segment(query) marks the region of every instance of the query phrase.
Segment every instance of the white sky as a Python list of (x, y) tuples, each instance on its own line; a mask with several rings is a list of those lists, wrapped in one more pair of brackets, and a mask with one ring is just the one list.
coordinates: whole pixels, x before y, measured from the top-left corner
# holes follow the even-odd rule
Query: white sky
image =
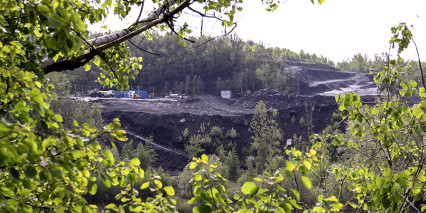
[[(233, 32), (244, 40), (251, 40), (255, 42), (262, 42), (269, 47), (279, 47), (289, 49), (298, 53), (302, 49), (306, 52), (324, 56), (336, 62), (349, 59), (357, 53), (366, 54), (372, 58), (377, 54), (388, 51), (391, 34), (390, 28), (401, 22), (405, 22), (409, 25), (414, 25), (413, 35), (419, 49), (421, 60), (426, 62), (426, 0), (325, 0), (324, 5), (312, 4), (310, 0), (280, 0), (284, 1), (275, 12), (265, 12), (266, 5), (262, 5), (260, 0), (244, 0), (243, 11), (235, 17), (239, 27)], [(110, 19), (106, 22), (110, 30), (118, 30), (129, 25), (132, 21), (121, 23), (117, 20)], [(204, 35), (217, 35), (216, 29), (222, 29), (220, 23), (213, 22), (209, 27), (205, 22)], [(200, 19), (187, 15), (183, 17), (193, 26), (194, 34), (199, 36)], [(409, 48), (403, 56), (407, 59), (416, 59), (416, 53), (414, 48)], [(145, 11), (148, 11), (150, 7), (146, 7)], [(138, 9), (135, 9), (136, 14)]]
[[(372, 57), (376, 54), (388, 51), (391, 34), (390, 28), (401, 22), (405, 22), (409, 25), (414, 25), (414, 37), (419, 49), (421, 59), (426, 61), (426, 0), (326, 0), (323, 5), (313, 4), (308, 0), (288, 0), (279, 6), (278, 10), (272, 13), (265, 12), (260, 2), (256, 0), (247, 0), (244, 13), (238, 22), (236, 32), (241, 38), (256, 41), (262, 41), (267, 45), (287, 48), (298, 53), (302, 49), (306, 52), (324, 56), (335, 61), (345, 60), (358, 53), (366, 54)], [(409, 49), (404, 57), (415, 59), (415, 49)]]

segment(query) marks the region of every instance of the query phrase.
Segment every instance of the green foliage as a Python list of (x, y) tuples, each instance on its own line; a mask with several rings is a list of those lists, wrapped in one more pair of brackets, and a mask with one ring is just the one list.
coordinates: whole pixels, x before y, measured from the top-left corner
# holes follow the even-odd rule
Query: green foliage
[[(70, 93), (67, 80), (53, 75), (48, 76), (53, 82), (42, 81), (46, 72), (43, 58), (48, 57), (57, 63), (62, 60), (90, 68), (90, 57), (84, 58), (97, 47), (85, 47), (88, 34), (86, 23), (102, 22), (111, 8), (121, 19), (128, 15), (133, 5), (140, 5), (140, 1), (130, 0), (114, 4), (110, 1), (21, 1), (12, 0), (0, 3), (0, 28), (2, 32), (0, 39), (0, 178), (0, 212), (65, 212), (97, 212), (99, 207), (88, 202), (85, 197), (112, 188), (121, 190), (115, 197), (119, 202), (106, 205), (104, 209), (119, 212), (153, 212), (158, 211), (175, 212), (175, 191), (164, 176), (147, 172), (142, 168), (154, 158), (151, 148), (140, 144), (133, 153), (131, 142), (124, 147), (126, 162), (118, 160), (114, 142), (127, 140), (118, 118), (103, 128), (99, 106), (90, 107), (78, 102), (72, 110), (66, 103), (75, 103), (63, 97)], [(207, 154), (193, 159), (188, 168), (192, 170), (193, 197), (187, 202), (194, 205), (193, 212), (259, 212), (290, 212), (294, 209), (310, 209), (302, 204), (305, 190), (317, 190), (319, 185), (324, 193), (317, 196), (317, 202), (310, 210), (314, 212), (338, 212), (345, 206), (375, 212), (385, 212), (424, 211), (426, 188), (424, 127), (426, 123), (426, 95), (421, 62), (415, 68), (412, 63), (407, 67), (399, 55), (413, 40), (413, 34), (404, 22), (392, 29), (391, 47), (397, 47), (397, 58), (392, 61), (389, 57), (385, 66), (374, 78), (385, 94), (373, 105), (365, 105), (359, 96), (352, 93), (336, 97), (343, 118), (347, 118), (351, 129), (344, 134), (314, 135), (312, 148), (305, 152), (294, 149), (285, 150), (288, 158), (280, 169), (273, 171), (278, 161), (276, 149), (282, 139), (282, 132), (277, 127), (275, 119), (277, 112), (271, 109), (268, 113), (263, 102), (258, 103), (250, 126), (253, 132), (253, 145), (257, 157), (246, 158), (259, 163), (255, 166), (262, 169), (265, 164), (270, 171), (242, 184), (241, 193), (228, 194), (225, 187), (226, 180), (218, 171), (227, 169), (228, 176), (235, 180), (238, 176), (236, 150), (223, 154), (222, 161), (229, 161), (221, 168), (210, 162)], [(209, 47), (210, 55), (206, 54), (218, 67), (202, 66), (208, 69), (227, 70), (222, 68), (244, 61), (240, 74), (233, 75), (233, 80), (223, 78), (219, 82), (223, 88), (233, 86), (240, 91), (257, 87), (256, 76), (266, 84), (274, 84), (271, 76), (280, 76), (279, 72), (272, 71), (272, 60), (268, 61), (268, 56), (281, 56), (292, 53), (286, 50), (267, 48), (260, 45), (233, 39), (225, 42), (218, 41), (227, 54), (216, 54), (214, 47)], [(97, 55), (92, 63), (102, 70), (98, 81), (105, 86), (115, 86), (119, 89), (129, 89), (129, 79), (135, 79), (141, 68), (142, 59), (132, 57), (130, 49), (123, 44), (116, 43)], [(230, 138), (235, 139), (235, 131), (225, 135), (220, 127), (213, 127), (207, 135), (191, 136), (188, 149), (193, 157), (205, 152), (202, 146), (225, 150)], [(206, 10), (224, 14), (222, 26), (232, 26), (235, 13), (240, 10), (240, 1), (200, 1)], [(175, 85), (182, 85), (186, 93), (200, 91), (199, 73), (190, 75)], [(343, 162), (330, 163), (329, 142), (340, 149)], [(180, 43), (189, 31), (186, 23), (176, 30)], [(364, 69), (368, 61), (358, 56), (354, 58), (356, 66)], [(420, 71), (421, 82), (407, 76), (407, 71)], [(253, 163), (249, 163), (245, 178), (255, 176)], [(101, 148), (100, 139), (109, 140), (113, 150)], [(404, 99), (419, 95), (419, 101), (412, 104), (405, 104)], [(180, 57), (168, 58), (172, 64), (185, 64)], [(269, 10), (275, 10), (278, 4), (274, 1), (266, 1)], [(345, 200), (345, 204), (340, 203), (344, 189), (350, 194)], [(298, 55), (301, 61), (311, 57), (301, 51)], [(328, 189), (325, 183), (333, 183), (340, 191)], [(142, 199), (139, 193), (149, 189), (149, 195)], [(149, 80), (160, 81), (157, 71), (154, 77), (149, 75)], [(171, 25), (158, 24), (158, 29), (164, 30)], [(192, 47), (192, 55), (201, 56)], [(54, 111), (70, 112), (62, 116)], [(139, 26), (134, 25), (127, 30), (133, 30)], [(165, 48), (174, 51), (171, 44)], [(231, 61), (226, 64), (217, 61)], [(247, 55), (242, 57), (241, 50)]]
[(256, 72), (256, 77), (262, 84), (262, 88), (268, 88), (281, 90), (284, 92), (288, 93), (294, 91), (296, 88), (296, 82), (299, 81), (294, 71), (293, 71), (289, 68), (283, 71), (281, 68), (277, 69), (273, 69), (270, 64), (263, 64), (258, 68), (256, 69), (255, 74)]
[[(216, 170), (217, 166), (210, 163), (208, 155), (202, 155), (201, 158), (194, 158), (189, 167), (192, 171), (192, 178), (189, 182), (194, 184), (193, 192), (194, 196), (188, 201), (188, 204), (194, 204), (193, 212), (198, 212), (203, 211), (210, 212), (214, 211), (229, 212), (251, 212), (255, 211), (272, 212), (292, 212), (293, 209), (303, 209), (299, 202), (301, 198), (301, 194), (295, 189), (288, 187), (283, 183), (287, 179), (296, 178), (296, 173), (301, 173), (300, 180), (305, 184), (306, 188), (311, 188), (311, 179), (307, 177), (313, 166), (317, 166), (319, 162), (316, 150), (312, 149), (307, 153), (303, 153), (294, 149), (286, 151), (289, 157), (283, 172), (277, 171), (272, 174), (266, 172), (259, 178), (254, 178), (254, 181), (248, 181), (243, 184), (241, 190), (242, 193), (234, 193), (232, 197), (235, 201), (234, 202), (226, 192), (224, 183), (226, 180)], [(326, 198), (322, 195), (318, 197), (319, 204), (311, 210), (315, 212), (338, 212), (344, 206), (333, 196)]]
[[(420, 212), (419, 207), (412, 204), (418, 202), (424, 202), (425, 191), (424, 186), (426, 180), (424, 166), (425, 151), (424, 132), (423, 127), (425, 116), (423, 116), (425, 102), (424, 85), (420, 86), (415, 82), (402, 79), (400, 74), (402, 70), (400, 65), (404, 61), (398, 56), (408, 46), (412, 38), (411, 32), (404, 23), (392, 29), (393, 36), (390, 42), (392, 47), (398, 45), (398, 54), (397, 60), (388, 60), (387, 66), (375, 77), (375, 81), (385, 89), (385, 95), (374, 105), (370, 106), (362, 103), (359, 96), (353, 93), (337, 97), (343, 117), (347, 117), (351, 123), (352, 129), (350, 134), (354, 136), (346, 139), (341, 135), (337, 135), (332, 142), (346, 149), (346, 154), (352, 155), (345, 163), (346, 168), (342, 170), (335, 169), (334, 172), (337, 177), (348, 183), (348, 188), (354, 192), (356, 199), (351, 205), (364, 210), (375, 211), (403, 211), (410, 209)], [(418, 94), (421, 98), (420, 102), (412, 105), (406, 104), (401, 98), (406, 97), (411, 97)], [(393, 95), (391, 91), (399, 86), (399, 93)]]
[[(203, 153), (211, 153), (217, 154), (220, 158), (224, 159), (229, 157), (226, 157), (226, 152), (231, 151), (234, 146), (233, 140), (237, 138), (238, 134), (235, 129), (231, 128), (231, 130), (227, 131), (226, 136), (224, 133), (224, 128), (217, 126), (213, 126), (208, 129), (209, 125), (206, 128), (203, 123), (200, 127), (200, 134), (196, 134), (191, 136), (187, 144), (185, 144), (185, 150), (190, 157), (190, 158), (199, 156)], [(186, 128), (183, 132), (184, 139), (188, 137), (188, 132), (189, 132)]]
[(139, 142), (136, 148), (136, 150), (133, 145), (133, 140), (130, 140), (132, 141), (126, 143), (122, 148), (120, 156), (120, 159), (126, 162), (130, 160), (130, 159), (137, 160), (140, 162), (140, 167), (145, 170), (149, 168), (156, 160), (156, 155), (155, 151), (148, 143), (144, 146), (142, 142)]
[(278, 110), (270, 108), (272, 109), (267, 110), (266, 106), (262, 100), (256, 106), (252, 120), (250, 124), (251, 131), (254, 135), (252, 136), (253, 142), (252, 147), (256, 148), (262, 143), (267, 144), (268, 150), (273, 153), (277, 152), (276, 148), (280, 145), (280, 141), (282, 140), (282, 130), (279, 129), (277, 121), (275, 119), (278, 115)]
[(139, 159), (141, 163), (141, 165), (140, 163), (141, 168), (146, 169), (154, 163), (155, 163), (156, 159), (156, 155), (155, 151), (149, 144), (149, 143), (145, 145), (144, 146), (142, 142), (140, 142), (137, 147), (135, 151), (136, 151), (135, 155), (136, 159)]
[[(108, 188), (119, 185), (124, 188), (116, 198), (121, 200), (122, 204), (109, 204), (105, 208), (114, 211), (122, 211), (127, 210), (136, 212), (153, 210), (174, 211), (175, 202), (171, 197), (174, 193), (170, 187), (163, 187), (159, 178), (152, 176), (155, 186), (152, 187), (154, 196), (144, 201), (140, 199), (134, 187), (138, 180), (144, 176), (144, 171), (140, 166), (142, 161), (130, 158), (127, 164), (114, 158), (114, 152), (108, 149), (102, 150), (99, 142), (100, 138), (108, 139), (114, 150), (116, 141), (127, 141), (118, 119), (104, 127), (100, 115), (100, 107), (95, 105), (91, 107), (80, 103), (66, 106), (71, 100), (64, 98), (69, 90), (67, 82), (53, 81), (54, 76), (49, 76), (59, 90), (60, 99), (53, 92), (54, 86), (43, 79), (44, 75), (52, 71), (60, 71), (84, 66), (87, 71), (91, 66), (89, 62), (95, 57), (93, 63), (101, 69), (98, 81), (105, 86), (114, 86), (120, 89), (129, 89), (129, 79), (134, 79), (141, 68), (141, 58), (133, 58), (125, 44), (115, 41), (101, 50), (88, 41), (87, 23), (102, 23), (111, 9), (120, 18), (125, 18), (134, 6), (141, 6), (137, 0), (111, 2), (111, 0), (104, 1), (72, 0), (32, 1), (9, 0), (0, 2), (0, 30), (3, 34), (0, 38), (0, 139), (0, 212), (51, 212), (95, 212), (100, 211), (97, 206), (87, 202), (83, 195), (96, 193), (100, 187), (95, 182), (99, 180)], [(241, 10), (238, 1), (209, 1), (206, 10), (224, 14), (223, 25), (232, 26), (235, 12)], [(181, 39), (190, 31), (186, 24), (176, 30)], [(166, 9), (174, 9), (180, 1), (171, 3), (167, 0)], [(62, 116), (53, 109), (71, 113)], [(158, 29), (165, 29), (166, 25), (157, 22)], [(140, 26), (134, 25), (127, 29), (127, 33)], [(161, 5), (165, 1), (152, 1)]]
[(387, 54), (383, 53), (382, 55), (375, 55), (374, 59), (369, 58), (367, 55), (362, 56), (364, 55), (358, 53), (358, 54), (354, 55), (351, 61), (343, 61), (338, 63), (337, 66), (339, 69), (346, 70), (355, 70), (368, 72), (372, 71), (375, 72), (379, 72), (385, 64), (386, 62)]
[[(154, 85), (154, 93), (164, 95), (169, 92), (193, 95), (205, 93), (219, 95), (220, 90), (231, 90), (233, 94), (245, 94), (247, 90), (255, 91), (264, 88), (272, 88), (287, 92), (296, 92), (298, 77), (295, 71), (287, 66), (281, 67), (285, 62), (286, 58), (301, 58), (301, 63), (322, 63), (334, 66), (332, 62), (323, 57), (303, 53), (303, 57), (296, 53), (284, 48), (268, 47), (262, 44), (242, 40), (236, 36), (229, 36), (212, 40), (201, 46), (198, 45), (212, 38), (207, 37), (189, 38), (198, 42), (194, 43), (187, 42), (187, 48), (182, 48), (176, 41), (176, 37), (159, 35), (154, 34), (153, 40), (145, 39), (145, 36), (137, 36), (132, 39), (133, 44), (140, 44), (147, 50), (168, 57), (160, 57), (146, 53), (129, 43), (127, 45), (134, 58), (144, 57), (142, 62), (137, 61), (137, 67), (128, 74), (124, 72), (128, 77), (129, 84), (134, 89), (138, 88), (151, 91)], [(82, 84), (85, 88), (102, 90), (101, 86), (95, 82), (99, 76), (99, 72), (103, 72), (96, 64), (92, 64), (90, 71), (78, 70), (68, 74), (72, 84), (81, 89)], [(271, 85), (264, 85), (256, 75), (256, 70), (261, 69), (265, 65), (271, 66)], [(135, 72), (141, 72), (139, 65), (143, 67), (143, 75), (135, 75)], [(100, 57), (98, 61), (101, 66), (104, 62)], [(114, 73), (103, 74), (106, 78)], [(134, 79), (129, 77), (134, 74)], [(134, 66), (129, 61), (129, 65)]]
[(199, 156), (202, 153), (204, 153), (205, 149), (201, 148), (202, 144), (208, 141), (212, 141), (211, 140), (208, 136), (195, 135), (197, 136), (191, 136), (191, 137), (188, 144), (185, 145), (185, 150), (191, 160), (191, 158)]
[(193, 178), (189, 181), (194, 183), (194, 187), (193, 192), (194, 196), (188, 202), (188, 204), (193, 204), (199, 200), (206, 203), (197, 206), (193, 208), (193, 212), (210, 212), (215, 211), (230, 212), (233, 208), (227, 204), (232, 203), (225, 190), (223, 183), (226, 179), (222, 177), (220, 173), (215, 172), (214, 169), (218, 167), (213, 164), (209, 164), (207, 155), (202, 155), (201, 158), (194, 158), (190, 165), (190, 169), (192, 169)]
[(265, 105), (263, 101), (261, 101), (256, 105), (254, 114), (252, 120), (250, 124), (251, 131), (253, 134), (252, 138), (253, 142), (251, 146), (251, 149), (256, 152), (256, 167), (261, 174), (264, 171), (268, 157), (272, 157), (276, 154), (281, 153), (279, 148), (282, 138), (282, 130), (278, 128), (278, 124), (275, 119), (278, 115), (278, 110), (270, 108), (272, 109), (267, 110)]
[(235, 149), (235, 148), (231, 150), (233, 151), (229, 151), (227, 156), (226, 163), (226, 164), (228, 168), (228, 179), (232, 181), (236, 181), (239, 177), (240, 173), (239, 168), (240, 170), (240, 161)]

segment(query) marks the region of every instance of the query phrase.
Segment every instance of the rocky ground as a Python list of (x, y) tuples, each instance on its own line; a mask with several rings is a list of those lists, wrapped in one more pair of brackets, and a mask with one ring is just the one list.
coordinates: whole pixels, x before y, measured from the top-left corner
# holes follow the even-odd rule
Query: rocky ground
[(184, 144), (180, 138), (187, 127), (190, 135), (198, 132), (201, 124), (212, 126), (218, 126), (223, 127), (225, 131), (234, 128), (240, 134), (236, 141), (237, 151), (241, 154), (242, 148), (249, 145), (250, 139), (249, 125), (255, 106), (260, 100), (264, 101), (267, 107), (272, 107), (279, 110), (279, 116), (277, 120), (284, 133), (284, 141), (296, 134), (307, 139), (309, 130), (306, 125), (299, 125), (302, 117), (308, 123), (313, 123), (311, 132), (318, 133), (331, 124), (332, 113), (338, 108), (333, 95), (352, 91), (372, 100), (377, 93), (371, 76), (360, 72), (343, 72), (324, 65), (310, 65), (290, 64), (304, 79), (298, 94), (289, 95), (273, 90), (266, 89), (235, 99), (225, 99), (210, 95), (189, 97), (182, 99), (159, 99), (155, 100), (145, 99), (134, 100), (130, 99), (100, 99), (96, 100), (102, 107), (104, 120), (108, 122), (117, 117), (121, 120), (123, 128), (129, 132), (128, 137), (138, 142), (145, 142), (147, 137), (153, 136), (152, 147), (156, 149), (158, 156), (157, 166), (161, 166), (170, 171), (181, 170), (189, 160), (184, 150)]

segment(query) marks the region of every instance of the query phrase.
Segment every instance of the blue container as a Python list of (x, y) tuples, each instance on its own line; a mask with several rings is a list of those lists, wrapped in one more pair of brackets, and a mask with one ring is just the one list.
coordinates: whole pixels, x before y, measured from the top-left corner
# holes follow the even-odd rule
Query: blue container
[(123, 98), (129, 98), (129, 92), (123, 92)]
[(146, 99), (148, 96), (148, 92), (146, 91), (135, 91), (135, 95), (139, 95), (141, 99)]
[(120, 92), (118, 91), (114, 91), (113, 94), (114, 94), (114, 98), (120, 98)]

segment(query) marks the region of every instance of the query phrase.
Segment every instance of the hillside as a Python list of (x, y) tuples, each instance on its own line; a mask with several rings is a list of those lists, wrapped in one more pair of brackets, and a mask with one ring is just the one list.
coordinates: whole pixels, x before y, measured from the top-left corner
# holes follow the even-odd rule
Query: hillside
[[(157, 152), (159, 157), (156, 165), (171, 170), (181, 170), (189, 160), (184, 152), (184, 141), (180, 139), (184, 130), (188, 127), (189, 135), (198, 133), (202, 124), (207, 127), (220, 126), (225, 131), (235, 128), (240, 136), (234, 140), (238, 151), (241, 156), (243, 148), (248, 146), (250, 142), (249, 124), (256, 104), (261, 100), (265, 101), (266, 106), (278, 109), (279, 115), (277, 121), (280, 127), (284, 132), (284, 141), (291, 138), (295, 135), (307, 139), (310, 133), (319, 133), (328, 126), (332, 124), (332, 116), (337, 108), (334, 95), (343, 92), (355, 91), (362, 95), (373, 99), (376, 92), (374, 84), (369, 76), (361, 72), (343, 72), (325, 65), (292, 63), (291, 66), (303, 80), (300, 84), (300, 94), (285, 94), (276, 90), (266, 89), (234, 99), (225, 99), (210, 95), (197, 95), (182, 99), (132, 100), (102, 99), (97, 101), (102, 107), (103, 118), (108, 122), (117, 117), (121, 120), (124, 129), (129, 132), (128, 137), (139, 142), (145, 142), (145, 138), (152, 136), (153, 140), (152, 146)], [(307, 124), (302, 126), (299, 121), (303, 119)], [(313, 128), (308, 128), (309, 124)]]

